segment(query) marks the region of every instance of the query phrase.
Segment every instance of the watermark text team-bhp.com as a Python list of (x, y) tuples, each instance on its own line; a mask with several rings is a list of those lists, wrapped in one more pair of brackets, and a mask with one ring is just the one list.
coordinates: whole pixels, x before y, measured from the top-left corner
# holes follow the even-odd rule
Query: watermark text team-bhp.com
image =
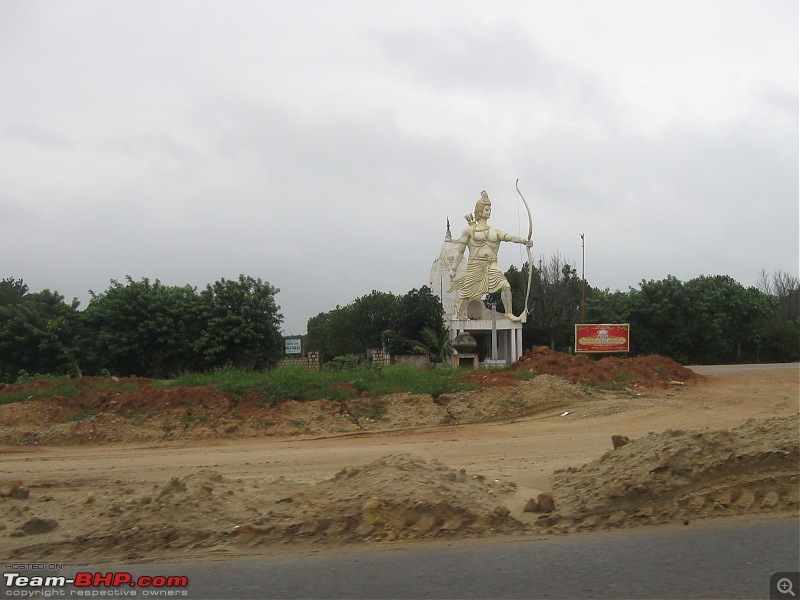
[(64, 570), (65, 565), (58, 563), (6, 563), (2, 577), (5, 597), (12, 598), (85, 597), (141, 597), (172, 598), (189, 597), (188, 587), (189, 583), (188, 577), (181, 575), (142, 575), (136, 576), (126, 571), (95, 572), (85, 571), (76, 572), (73, 576), (58, 575), (52, 573)]

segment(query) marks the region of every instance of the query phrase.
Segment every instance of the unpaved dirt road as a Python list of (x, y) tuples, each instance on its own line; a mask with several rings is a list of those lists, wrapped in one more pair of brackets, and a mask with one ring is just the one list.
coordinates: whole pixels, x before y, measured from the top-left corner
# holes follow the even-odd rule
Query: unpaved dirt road
[[(298, 436), (287, 438), (235, 439), (80, 447), (4, 447), (0, 451), (0, 556), (24, 560), (77, 560), (138, 562), (171, 559), (233, 558), (274, 551), (277, 544), (260, 542), (268, 537), (264, 523), (292, 517), (291, 534), (302, 533), (301, 486), (309, 486), (340, 474), (342, 481), (355, 476), (358, 470), (342, 475), (342, 470), (365, 464), (385, 456), (410, 455), (453, 469), (456, 475), (437, 466), (453, 485), (439, 487), (450, 492), (463, 468), (471, 479), (482, 474), (489, 485), (495, 480), (506, 487), (496, 492), (513, 517), (524, 523), (535, 517), (521, 511), (527, 499), (552, 490), (553, 472), (593, 461), (611, 449), (611, 436), (618, 433), (633, 439), (669, 429), (733, 428), (751, 419), (799, 415), (799, 365), (754, 370), (708, 369), (705, 381), (647, 392), (639, 396), (610, 394), (511, 422), (442, 426), (403, 431), (366, 433), (333, 437)], [(231, 510), (230, 535), (210, 535), (213, 518)], [(252, 503), (260, 497), (273, 506), (294, 507), (292, 516), (257, 510)], [(174, 525), (188, 518), (199, 533), (194, 537), (186, 533), (188, 525), (175, 531), (153, 517), (157, 511)], [(110, 537), (98, 528), (102, 518), (129, 522)], [(222, 490), (229, 496), (244, 495), (249, 499), (238, 512), (223, 503)], [(7, 492), (18, 480), (31, 493), (23, 502), (10, 497)], [(311, 543), (322, 530), (335, 543), (330, 523), (306, 534)], [(250, 528), (247, 535), (238, 536), (237, 517)], [(307, 497), (319, 504), (322, 493), (309, 491)], [(489, 520), (478, 533), (489, 534), (493, 530)], [(32, 521), (44, 523), (38, 531), (33, 524), (26, 531), (23, 526)], [(198, 494), (192, 492), (192, 475), (197, 475)], [(282, 537), (279, 546), (286, 552), (287, 537)], [(796, 512), (796, 498), (787, 505)], [(163, 538), (149, 545), (141, 540)], [(359, 496), (356, 488), (349, 491), (349, 497)], [(409, 522), (411, 527), (422, 527), (419, 522)], [(362, 517), (370, 519), (364, 507)]]

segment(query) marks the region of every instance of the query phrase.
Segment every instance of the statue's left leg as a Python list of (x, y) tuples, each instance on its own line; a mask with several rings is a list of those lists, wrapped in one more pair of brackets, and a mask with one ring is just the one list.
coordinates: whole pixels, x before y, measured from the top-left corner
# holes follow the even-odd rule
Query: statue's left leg
[(466, 320), (469, 318), (466, 313), (466, 307), (470, 300), (470, 298), (459, 298), (457, 305), (456, 312), (452, 319), (457, 320)]
[(507, 283), (501, 288), (501, 297), (505, 310), (505, 315), (509, 320), (519, 322), (521, 318), (513, 315), (512, 300), (512, 294), (510, 285)]

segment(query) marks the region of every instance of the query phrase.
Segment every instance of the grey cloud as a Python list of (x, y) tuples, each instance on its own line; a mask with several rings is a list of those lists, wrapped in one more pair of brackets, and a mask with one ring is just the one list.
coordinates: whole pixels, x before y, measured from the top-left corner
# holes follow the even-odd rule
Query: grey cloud
[[(401, 293), (425, 283), (448, 217), (457, 232), (481, 189), (488, 190), (495, 205), (494, 226), (513, 232), (528, 225), (512, 184), (517, 176), (534, 212), (535, 253), (580, 259), (580, 232), (587, 235), (587, 275), (592, 285), (624, 289), (642, 279), (724, 272), (747, 284), (761, 267), (797, 271), (798, 173), (797, 58), (770, 54), (769, 48), (796, 48), (796, 31), (776, 30), (769, 19), (750, 32), (754, 11), (731, 4), (728, 20), (751, 34), (752, 61), (736, 36), (719, 35), (710, 3), (692, 11), (698, 26), (682, 29), (685, 16), (670, 3), (643, 4), (628, 27), (600, 4), (609, 29), (596, 33), (578, 4), (564, 10), (530, 4), (526, 14), (512, 15), (501, 2), (461, 12), (457, 26), (445, 4), (418, 9), (384, 2), (361, 14), (326, 5), (310, 17), (294, 3), (243, 3), (234, 11), (209, 3), (200, 10), (184, 3), (167, 3), (147, 14), (135, 3), (88, 2), (51, 12), (50, 3), (15, 3), (19, 33), (1, 37), (0, 77), (13, 83), (14, 94), (0, 95), (0, 246), (8, 276), (23, 277), (34, 290), (49, 286), (70, 298), (106, 288), (109, 278), (148, 277), (173, 285), (198, 285), (245, 273), (277, 285), (288, 332), (303, 332), (307, 318), (376, 289)], [(668, 35), (649, 40), (650, 31), (682, 31), (685, 62), (675, 65), (666, 57)], [(513, 246), (500, 252), (504, 269), (525, 259)], [(737, 76), (705, 79), (712, 67)], [(683, 105), (695, 122), (675, 123)], [(642, 19), (655, 16), (653, 27), (635, 28)]]
[(774, 85), (764, 85), (759, 96), (761, 103), (769, 109), (787, 118), (796, 123), (798, 118), (798, 106), (800, 106), (797, 90), (792, 90)]
[(578, 113), (587, 112), (595, 118), (616, 120), (620, 118), (619, 109), (611, 91), (591, 74), (582, 72), (549, 54), (523, 29), (511, 22), (501, 25), (469, 30), (450, 28), (444, 29), (384, 30), (374, 33), (374, 42), (383, 52), (387, 60), (396, 66), (400, 74), (433, 89), (490, 96), (500, 93), (535, 93), (539, 101)]
[[(476, 190), (449, 212), (446, 205), (467, 171), (479, 182), (483, 168), (462, 155), (452, 141), (418, 138), (401, 133), (389, 118), (332, 116), (302, 117), (275, 106), (214, 98), (191, 117), (193, 136), (202, 141), (190, 145), (166, 132), (156, 137), (134, 135), (100, 140), (95, 151), (121, 166), (113, 186), (83, 187), (80, 201), (43, 216), (35, 233), (27, 237), (34, 245), (47, 246), (47, 240), (63, 238), (68, 250), (47, 257), (52, 279), (46, 284), (87, 303), (89, 289), (104, 290), (109, 279), (126, 276), (158, 278), (167, 284), (201, 286), (222, 276), (234, 277), (240, 272), (260, 277), (282, 289), (277, 301), (284, 306), (288, 332), (302, 332), (306, 318), (376, 289), (401, 293), (425, 284), (430, 261), (441, 243), (446, 215), (466, 212)], [(91, 255), (91, 273), (77, 265)], [(68, 236), (59, 231), (59, 223), (71, 223)], [(335, 282), (320, 286), (326, 275)], [(35, 272), (33, 263), (22, 270)]]
[(17, 125), (5, 127), (2, 131), (2, 135), (6, 137), (38, 145), (51, 146), (63, 149), (73, 148), (73, 144), (69, 143), (66, 138), (47, 129), (36, 125)]
[(10, 198), (4, 194), (0, 196), (0, 232), (4, 232), (1, 237), (8, 237), (16, 226), (27, 224), (37, 213), (32, 208)]
[(588, 146), (557, 131), (529, 142), (527, 153), (542, 158), (534, 164), (537, 186), (547, 205), (541, 227), (547, 228), (549, 219), (556, 231), (546, 233), (545, 244), (574, 244), (574, 232), (586, 231), (594, 262), (589, 279), (594, 286), (626, 289), (643, 278), (660, 278), (670, 273), (687, 279), (702, 274), (729, 274), (746, 285), (754, 282), (759, 268), (797, 270), (798, 165), (786, 143), (792, 144), (778, 124), (737, 122), (714, 126), (679, 125), (650, 136), (616, 133), (598, 138)]
[(459, 30), (454, 28), (431, 30), (416, 29), (410, 30), (393, 29), (376, 32), (374, 38), (376, 45), (383, 50), (386, 57), (409, 75), (433, 87), (453, 87), (481, 93), (490, 93), (498, 88), (517, 89), (521, 87), (547, 91), (558, 85), (562, 77), (553, 58), (549, 56), (522, 30), (512, 25), (476, 30)]

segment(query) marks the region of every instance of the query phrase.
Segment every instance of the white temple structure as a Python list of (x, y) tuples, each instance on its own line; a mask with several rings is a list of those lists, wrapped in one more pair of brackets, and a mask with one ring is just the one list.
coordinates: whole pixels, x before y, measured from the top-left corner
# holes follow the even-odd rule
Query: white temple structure
[[(454, 319), (458, 297), (458, 291), (448, 292), (451, 283), (449, 272), (459, 251), (457, 243), (453, 240), (448, 219), (445, 238), (438, 255), (432, 264), (428, 284), (433, 294), (440, 298), (444, 312), (445, 326), (449, 328), (452, 341), (460, 332), (467, 332), (473, 336), (477, 343), (476, 355), (481, 366), (504, 366), (516, 361), (522, 354), (522, 329), (525, 317), (521, 322), (512, 321), (505, 316), (485, 306), (482, 300), (472, 300), (467, 307), (467, 319)], [(461, 277), (466, 270), (466, 261), (462, 261), (457, 269), (456, 278)], [(457, 353), (453, 360), (458, 360)]]
[[(453, 241), (448, 218), (446, 232), (444, 241), (437, 257), (433, 262), (430, 273), (428, 284), (433, 294), (440, 298), (447, 322), (455, 314), (458, 292), (448, 292), (451, 283), (449, 272), (458, 253), (458, 245)], [(458, 270), (458, 276), (463, 275), (466, 269), (466, 263), (461, 263)]]

